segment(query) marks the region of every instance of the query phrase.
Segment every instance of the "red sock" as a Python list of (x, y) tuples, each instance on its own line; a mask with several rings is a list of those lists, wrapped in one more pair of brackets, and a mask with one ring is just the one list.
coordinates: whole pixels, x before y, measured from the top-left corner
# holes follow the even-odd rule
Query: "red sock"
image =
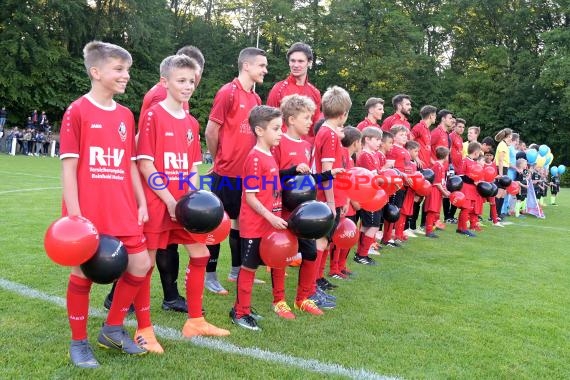
[(320, 261), (318, 269), (317, 279), (322, 278), (324, 277), (324, 273), (326, 265), (327, 260), (330, 250), (327, 248), (328, 249), (324, 250), (322, 256), (320, 257)]
[(302, 260), (302, 262), (299, 270), (298, 285), (296, 299), (297, 302), (301, 302), (307, 298), (314, 293), (316, 284), (317, 261)]
[(255, 271), (245, 269), (242, 267), (238, 273), (237, 284), (237, 293), (235, 305), (234, 306), (237, 319), (250, 314), (251, 314), (251, 297), (253, 285), (255, 277)]
[[(146, 275), (141, 277), (125, 272), (119, 279), (116, 286), (112, 304), (107, 317), (106, 324), (113, 326), (119, 326), (123, 324), (126, 315), (132, 303), (134, 302), (139, 328), (150, 327), (150, 279), (152, 272), (152, 267)], [(145, 317), (139, 317), (139, 314), (146, 314), (148, 314), (148, 324), (141, 326), (141, 320), (145, 321)], [(147, 294), (147, 299), (143, 301), (143, 297), (140, 297), (140, 293)], [(144, 311), (139, 313), (139, 309)], [(147, 291), (145, 287), (149, 289)], [(140, 299), (138, 303), (136, 301)]]
[(391, 239), (392, 233), (393, 223), (390, 223), (386, 221), (384, 221), (383, 230), (382, 242), (385, 243), (386, 243)]
[(339, 273), (340, 272), (339, 267), (339, 256), (340, 250), (332, 243), (331, 242), (330, 249), (329, 274), (335, 273)]
[(339, 251), (339, 261), (338, 265), (339, 269), (341, 272), (347, 269), (346, 266), (347, 259), (350, 251), (350, 249), (342, 249), (340, 250)]
[(274, 304), (281, 301), (285, 300), (285, 269), (279, 269), (271, 268), (272, 289), (273, 295), (273, 302)]
[(368, 252), (370, 248), (375, 241), (375, 237), (371, 237), (366, 235), (361, 236), (362, 244), (362, 251), (357, 255), (366, 257), (368, 256)]
[(498, 216), (495, 204), (495, 201), (494, 196), (493, 198), (489, 198), (491, 199), (490, 204), (490, 210), (491, 216), (493, 223), (497, 223), (498, 221)]
[(434, 225), (436, 221), (438, 218), (438, 214), (434, 212), (427, 212), (426, 219), (426, 224), (425, 226), (426, 230), (426, 234), (430, 234), (433, 233)]
[(206, 268), (209, 261), (209, 255), (204, 257), (190, 257), (186, 272), (185, 282), (186, 286), (186, 296), (188, 308), (188, 318), (198, 318), (202, 317), (202, 304), (204, 285), (204, 280)]
[(92, 281), (72, 274), (70, 274), (67, 291), (67, 306), (68, 318), (71, 330), (73, 340), (82, 340), (87, 338), (87, 328), (89, 305), (90, 292), (92, 284)]
[(399, 218), (395, 225), (395, 235), (396, 239), (403, 240), (405, 240), (404, 233), (405, 225), (407, 217), (407, 216), (401, 213)]
[(319, 268), (322, 256), (324, 255), (324, 251), (320, 250), (317, 249), (317, 256), (314, 263), (314, 269), (313, 276), (314, 274), (313, 282), (311, 286), (311, 291), (308, 293), (311, 295), (316, 292), (316, 281), (319, 277)]
[[(458, 229), (462, 231), (466, 231), (467, 229), (467, 225), (469, 217), (471, 207), (467, 207), (461, 209), (458, 220)], [(467, 201), (465, 202), (469, 202), (471, 201)]]

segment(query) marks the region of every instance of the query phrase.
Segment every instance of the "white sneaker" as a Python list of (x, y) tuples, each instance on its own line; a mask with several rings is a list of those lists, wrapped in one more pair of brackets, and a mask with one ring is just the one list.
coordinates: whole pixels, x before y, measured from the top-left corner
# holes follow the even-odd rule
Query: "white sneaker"
[(406, 229), (404, 232), (405, 235), (410, 238), (414, 238), (417, 237), (417, 236), (412, 229)]
[(498, 227), (504, 227), (504, 223), (503, 225), (501, 222), (500, 222), (493, 223), (493, 226)]
[(412, 231), (416, 234), (426, 235), (425, 234), (425, 230), (421, 227), (419, 227)]

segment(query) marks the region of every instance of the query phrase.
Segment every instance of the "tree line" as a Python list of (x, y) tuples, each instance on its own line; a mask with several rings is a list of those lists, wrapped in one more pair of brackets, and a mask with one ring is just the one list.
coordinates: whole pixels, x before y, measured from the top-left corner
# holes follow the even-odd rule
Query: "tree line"
[(568, 162), (570, 133), (567, 123), (570, 113), (570, 0), (560, 0), (219, 0), (50, 0), (38, 1), (4, 0), (0, 10), (0, 104), (8, 108), (10, 124), (22, 123), (32, 109), (46, 110), (52, 120), (59, 120), (67, 105), (90, 88), (82, 61), (82, 48), (87, 41), (98, 39), (118, 44), (131, 51), (134, 60), (128, 91), (117, 99), (138, 114), (144, 93), (159, 79), (158, 66), (162, 59), (184, 45), (191, 44), (200, 48), (206, 57), (204, 77), (191, 102), (191, 110), (204, 128), (215, 92), (237, 74), (237, 54), (244, 47), (258, 45), (268, 52), (269, 73), (257, 91), (264, 100), (273, 84), (288, 74), (285, 51), (293, 42), (302, 41), (311, 45), (316, 53), (309, 79), (322, 91), (332, 85), (340, 85), (350, 92), (354, 103), (349, 122), (355, 124), (365, 116), (363, 105), (368, 97), (379, 96), (387, 101), (387, 114), (391, 113), (390, 99), (397, 93), (410, 94), (415, 109), (413, 121), (417, 121), (419, 108), (426, 104), (449, 109), (467, 121), (482, 128), (482, 136), (490, 135), (507, 126), (520, 133), (524, 141), (548, 144), (555, 155), (555, 163)]

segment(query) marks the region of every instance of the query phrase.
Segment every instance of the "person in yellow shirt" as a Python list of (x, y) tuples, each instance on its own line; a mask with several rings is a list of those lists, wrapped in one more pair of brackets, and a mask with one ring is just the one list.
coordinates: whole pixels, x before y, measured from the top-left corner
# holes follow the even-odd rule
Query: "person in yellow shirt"
[[(496, 134), (495, 139), (498, 143), (495, 156), (495, 162), (498, 169), (498, 175), (507, 175), (507, 172), (510, 165), (509, 149), (510, 143), (511, 145), (513, 131), (509, 128), (505, 128)], [(496, 207), (499, 214), (500, 214), (503, 205), (506, 192), (504, 189), (499, 189), (499, 190), (496, 196)], [(499, 216), (502, 218), (506, 215), (502, 214)]]
[(463, 142), (462, 157), (466, 157), (468, 153), (468, 147), (469, 143), (473, 142), (477, 142), (480, 132), (480, 127), (476, 126), (472, 126), (468, 128), (467, 139), (467, 141)]

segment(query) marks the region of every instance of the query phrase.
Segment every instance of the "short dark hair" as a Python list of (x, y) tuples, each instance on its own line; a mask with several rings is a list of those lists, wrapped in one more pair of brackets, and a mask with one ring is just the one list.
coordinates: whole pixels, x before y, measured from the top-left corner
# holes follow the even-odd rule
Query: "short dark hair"
[(373, 107), (377, 105), (378, 104), (384, 104), (384, 100), (382, 98), (372, 97), (368, 99), (365, 104), (365, 109), (368, 111)]
[(198, 64), (200, 67), (201, 71), (204, 71), (205, 59), (201, 51), (197, 47), (190, 45), (186, 45), (179, 49), (176, 54), (178, 55), (182, 55), (182, 54), (194, 59)]
[(446, 147), (442, 146), (438, 146), (435, 151), (436, 158), (439, 160), (444, 159), (449, 155), (449, 149)]
[(397, 107), (400, 103), (402, 103), (404, 99), (407, 99), (411, 101), (411, 99), (409, 95), (403, 94), (397, 94), (399, 95), (395, 95), (392, 99), (392, 104), (395, 110)]
[(493, 138), (489, 136), (487, 136), (483, 138), (481, 143), (491, 147), (494, 148), (495, 144), (495, 142)]
[(452, 114), (454, 113), (449, 110), (445, 109), (441, 109), (437, 114), (437, 119), (441, 121), (444, 118), (448, 115), (454, 115)]
[(382, 138), (382, 140), (383, 144), (385, 142), (389, 139), (393, 139), (394, 137), (392, 133), (388, 131), (383, 131)]
[(269, 122), (276, 118), (281, 118), (283, 113), (277, 108), (273, 107), (264, 105), (260, 105), (253, 108), (250, 112), (248, 120), (252, 131), (255, 136), (255, 128), (259, 127), (263, 129), (266, 129)]
[(344, 136), (342, 140), (341, 139), (342, 146), (347, 148), (347, 147), (351, 146), (354, 142), (360, 140), (362, 135), (360, 131), (356, 128), (351, 126), (347, 126), (343, 128)]
[(287, 61), (288, 60), (289, 60), (291, 54), (295, 53), (296, 52), (301, 52), (305, 54), (307, 58), (308, 62), (313, 60), (313, 52), (310, 46), (307, 44), (300, 42), (296, 42), (289, 48), (286, 54)]
[(251, 60), (256, 57), (259, 56), (266, 56), (266, 52), (263, 50), (258, 48), (252, 47), (248, 47), (241, 50), (238, 57), (238, 71), (241, 71), (243, 67), (244, 62), (247, 61)]
[(433, 106), (429, 105), (424, 105), (420, 110), (420, 115), (422, 119), (426, 119), (429, 115), (437, 113), (437, 108)]
[(410, 150), (415, 149), (419, 149), (419, 143), (415, 142), (417, 141), (410, 140), (408, 141), (407, 141), (404, 147), (405, 149)]
[(461, 118), (457, 118), (456, 120), (456, 124), (461, 124), (466, 125), (466, 120)]

